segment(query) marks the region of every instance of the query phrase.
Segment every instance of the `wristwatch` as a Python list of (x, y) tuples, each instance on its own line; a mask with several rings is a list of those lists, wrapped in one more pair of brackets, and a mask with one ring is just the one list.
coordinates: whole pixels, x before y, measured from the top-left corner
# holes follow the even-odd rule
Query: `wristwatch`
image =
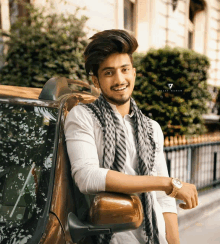
[(179, 189), (181, 189), (183, 185), (179, 179), (177, 178), (172, 178), (172, 182), (171, 182), (173, 186), (173, 190), (172, 190), (171, 194), (167, 195), (169, 196), (175, 198), (175, 197), (177, 194)]

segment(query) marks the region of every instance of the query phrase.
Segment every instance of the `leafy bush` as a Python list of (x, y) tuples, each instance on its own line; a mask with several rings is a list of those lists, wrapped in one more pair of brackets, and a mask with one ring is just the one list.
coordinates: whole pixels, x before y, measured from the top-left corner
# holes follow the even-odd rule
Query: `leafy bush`
[[(87, 43), (86, 38), (86, 34), (83, 30), (88, 17), (82, 16), (81, 18), (77, 18), (78, 8), (75, 13), (67, 16), (63, 14), (45, 14), (44, 9), (39, 9), (28, 4), (27, 3), (28, 16), (20, 18), (12, 25), (8, 40), (6, 43), (8, 47), (8, 51), (5, 60), (5, 65), (1, 68), (0, 75), (0, 83), (2, 84), (33, 87), (42, 87), (47, 80), (54, 76), (64, 76), (73, 79), (87, 80), (86, 74), (84, 68), (83, 52)], [(7, 36), (6, 32), (1, 34)]]
[(202, 114), (207, 113), (207, 103), (210, 99), (210, 95), (207, 89), (207, 74), (209, 66), (209, 61), (207, 57), (188, 49), (172, 48), (167, 47), (165, 48), (156, 50), (152, 49), (145, 55), (140, 55), (134, 56), (134, 65), (136, 65), (137, 71), (137, 78), (133, 96), (143, 113), (155, 120), (160, 124), (165, 135), (169, 136), (178, 134), (183, 135), (200, 134), (205, 132), (205, 128)]

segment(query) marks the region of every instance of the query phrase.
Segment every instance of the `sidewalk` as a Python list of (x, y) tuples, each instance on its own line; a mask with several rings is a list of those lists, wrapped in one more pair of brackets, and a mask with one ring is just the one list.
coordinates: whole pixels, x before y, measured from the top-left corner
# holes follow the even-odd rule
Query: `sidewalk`
[(196, 208), (189, 210), (180, 209), (179, 204), (182, 201), (177, 201), (177, 208), (178, 216), (179, 230), (186, 228), (195, 223), (200, 218), (206, 215), (208, 211), (210, 211), (220, 206), (220, 187), (217, 187), (217, 188), (210, 190), (207, 192), (203, 192), (199, 193), (199, 204)]

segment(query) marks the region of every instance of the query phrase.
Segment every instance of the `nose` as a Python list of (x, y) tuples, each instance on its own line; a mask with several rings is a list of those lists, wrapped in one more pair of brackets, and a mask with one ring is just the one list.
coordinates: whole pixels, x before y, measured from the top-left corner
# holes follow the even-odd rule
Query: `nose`
[(120, 85), (124, 83), (125, 83), (125, 81), (123, 73), (122, 74), (121, 70), (117, 70), (115, 74), (115, 85)]

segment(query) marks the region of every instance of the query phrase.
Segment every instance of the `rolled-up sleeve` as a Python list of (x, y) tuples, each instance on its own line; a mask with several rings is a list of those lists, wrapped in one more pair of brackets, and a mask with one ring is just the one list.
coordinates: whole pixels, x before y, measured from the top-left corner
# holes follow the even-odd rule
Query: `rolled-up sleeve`
[[(160, 126), (156, 121), (155, 124), (155, 129), (156, 135), (155, 133), (156, 149), (156, 164), (155, 162), (157, 174), (158, 176), (162, 176), (169, 177), (166, 163), (163, 150), (163, 146), (164, 140), (163, 133)], [(176, 204), (176, 203), (175, 199), (168, 196), (166, 194), (164, 191), (157, 191), (156, 194), (157, 200), (159, 203), (162, 209), (162, 212), (168, 212), (177, 213)]]
[(71, 165), (71, 170), (72, 176), (76, 184), (81, 192), (85, 194), (94, 194), (101, 191), (105, 191), (106, 179), (106, 175), (109, 169), (100, 168), (99, 160), (96, 146), (95, 142), (93, 124), (93, 120), (91, 116), (87, 110), (83, 106), (78, 105), (71, 109), (66, 119), (64, 128), (66, 140), (67, 150), (69, 157)]

